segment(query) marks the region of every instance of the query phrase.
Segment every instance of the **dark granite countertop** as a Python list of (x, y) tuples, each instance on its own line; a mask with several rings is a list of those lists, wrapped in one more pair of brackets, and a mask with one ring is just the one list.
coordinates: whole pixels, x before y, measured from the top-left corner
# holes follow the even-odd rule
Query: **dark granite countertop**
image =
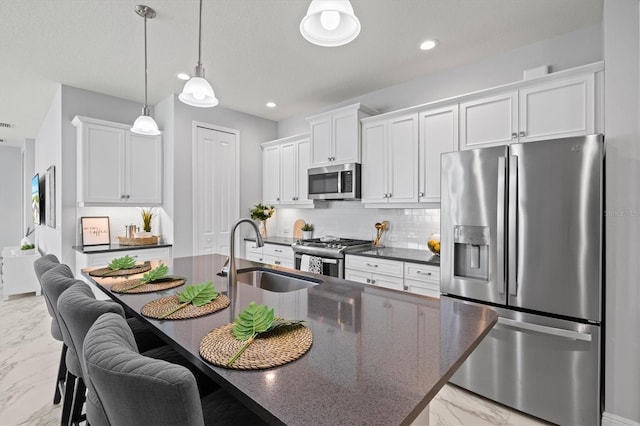
[(354, 253), (352, 254), (361, 256), (382, 258), (386, 259), (410, 262), (418, 263), (436, 266), (440, 266), (440, 256), (436, 256), (427, 250), (408, 249), (404, 248), (385, 247), (383, 248), (378, 248), (362, 252)]
[[(279, 245), (290, 246), (296, 241), (299, 239), (288, 237), (280, 237), (277, 236), (273, 237), (268, 237), (262, 240), (266, 243)], [(255, 242), (256, 240), (255, 238), (251, 237), (247, 237), (243, 240), (247, 241), (251, 241)]]
[(112, 252), (134, 250), (138, 250), (169, 247), (172, 247), (172, 244), (165, 244), (143, 245), (121, 245), (117, 243), (107, 245), (85, 246), (73, 246), (72, 248), (80, 253), (89, 254), (103, 253)]
[[(383, 424), (388, 425), (409, 424), (416, 418), (496, 323), (497, 315), (494, 310), (447, 298), (436, 299), (278, 267), (237, 259), (238, 268), (268, 268), (279, 272), (309, 275), (324, 280), (322, 284), (286, 293), (275, 293), (240, 283), (231, 294), (232, 304), (228, 308), (204, 317), (174, 321), (149, 319), (139, 313), (146, 303), (181, 291), (183, 287), (154, 293), (138, 294), (116, 294), (109, 291), (110, 286), (127, 278), (93, 278), (88, 275), (89, 268), (82, 271), (85, 276), (142, 321), (199, 368), (268, 422), (291, 425)], [(313, 345), (307, 353), (297, 360), (282, 366), (265, 370), (241, 371), (212, 366), (199, 356), (199, 346), (203, 337), (213, 329), (233, 321), (235, 312), (245, 308), (252, 301), (274, 307), (278, 316), (304, 320), (313, 333)], [(227, 256), (205, 255), (164, 260), (172, 274), (186, 277), (186, 285), (212, 280), (220, 292), (228, 293), (227, 279), (213, 274), (221, 269)]]

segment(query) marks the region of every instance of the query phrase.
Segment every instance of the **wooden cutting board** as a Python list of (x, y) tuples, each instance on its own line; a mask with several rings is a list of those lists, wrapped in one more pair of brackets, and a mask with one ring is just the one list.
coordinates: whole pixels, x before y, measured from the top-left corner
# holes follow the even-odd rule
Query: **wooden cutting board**
[(303, 238), (303, 234), (302, 227), (304, 226), (305, 222), (304, 220), (300, 219), (299, 219), (294, 222), (293, 231), (293, 238)]

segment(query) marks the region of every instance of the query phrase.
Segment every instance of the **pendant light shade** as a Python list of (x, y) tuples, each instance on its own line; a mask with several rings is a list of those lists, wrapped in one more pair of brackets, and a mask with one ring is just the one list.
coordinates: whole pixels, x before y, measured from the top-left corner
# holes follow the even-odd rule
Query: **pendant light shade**
[(145, 66), (145, 91), (144, 104), (142, 110), (142, 115), (137, 118), (132, 126), (131, 131), (134, 133), (145, 135), (159, 135), (161, 134), (155, 121), (150, 115), (147, 103), (147, 34), (146, 25), (147, 19), (151, 19), (156, 16), (156, 12), (150, 7), (142, 5), (136, 5), (134, 11), (140, 16), (144, 18), (144, 44)]
[(360, 22), (355, 15), (351, 4), (349, 0), (312, 0), (306, 15), (302, 20), (300, 26), (300, 30), (304, 38), (310, 42), (317, 45), (327, 47), (337, 47), (348, 43), (352, 41), (359, 35), (361, 28)]
[(179, 96), (180, 101), (191, 106), (206, 108), (206, 107), (215, 107), (219, 102), (215, 95), (212, 87), (209, 82), (205, 79), (204, 72), (204, 68), (201, 63), (202, 13), (202, 0), (200, 0), (199, 23), (198, 61), (195, 70), (195, 74), (185, 85), (182, 92)]

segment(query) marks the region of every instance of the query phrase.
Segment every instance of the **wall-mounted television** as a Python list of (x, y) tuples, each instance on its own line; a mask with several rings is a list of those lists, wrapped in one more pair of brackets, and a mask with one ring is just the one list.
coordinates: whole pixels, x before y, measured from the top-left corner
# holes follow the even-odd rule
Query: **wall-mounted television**
[(39, 174), (37, 173), (33, 176), (31, 185), (32, 189), (31, 200), (33, 220), (33, 223), (38, 224), (42, 224), (44, 221), (44, 196), (43, 191), (44, 187), (43, 182), (41, 183)]

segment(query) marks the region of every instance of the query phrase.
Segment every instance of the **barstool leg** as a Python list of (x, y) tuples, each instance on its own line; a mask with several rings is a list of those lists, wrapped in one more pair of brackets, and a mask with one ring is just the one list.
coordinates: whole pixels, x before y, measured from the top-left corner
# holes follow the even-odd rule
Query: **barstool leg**
[(58, 404), (61, 400), (63, 393), (66, 375), (67, 372), (65, 358), (66, 360), (67, 346), (63, 343), (57, 377), (55, 390), (53, 403)]
[(77, 378), (71, 372), (67, 371), (65, 386), (63, 403), (61, 419), (61, 426), (69, 426), (73, 407), (74, 394), (74, 390)]
[(79, 425), (82, 421), (86, 420), (86, 416), (82, 415), (82, 411), (86, 398), (86, 387), (82, 378), (78, 377), (76, 380), (76, 385), (74, 391), (73, 405), (71, 417), (71, 425)]

